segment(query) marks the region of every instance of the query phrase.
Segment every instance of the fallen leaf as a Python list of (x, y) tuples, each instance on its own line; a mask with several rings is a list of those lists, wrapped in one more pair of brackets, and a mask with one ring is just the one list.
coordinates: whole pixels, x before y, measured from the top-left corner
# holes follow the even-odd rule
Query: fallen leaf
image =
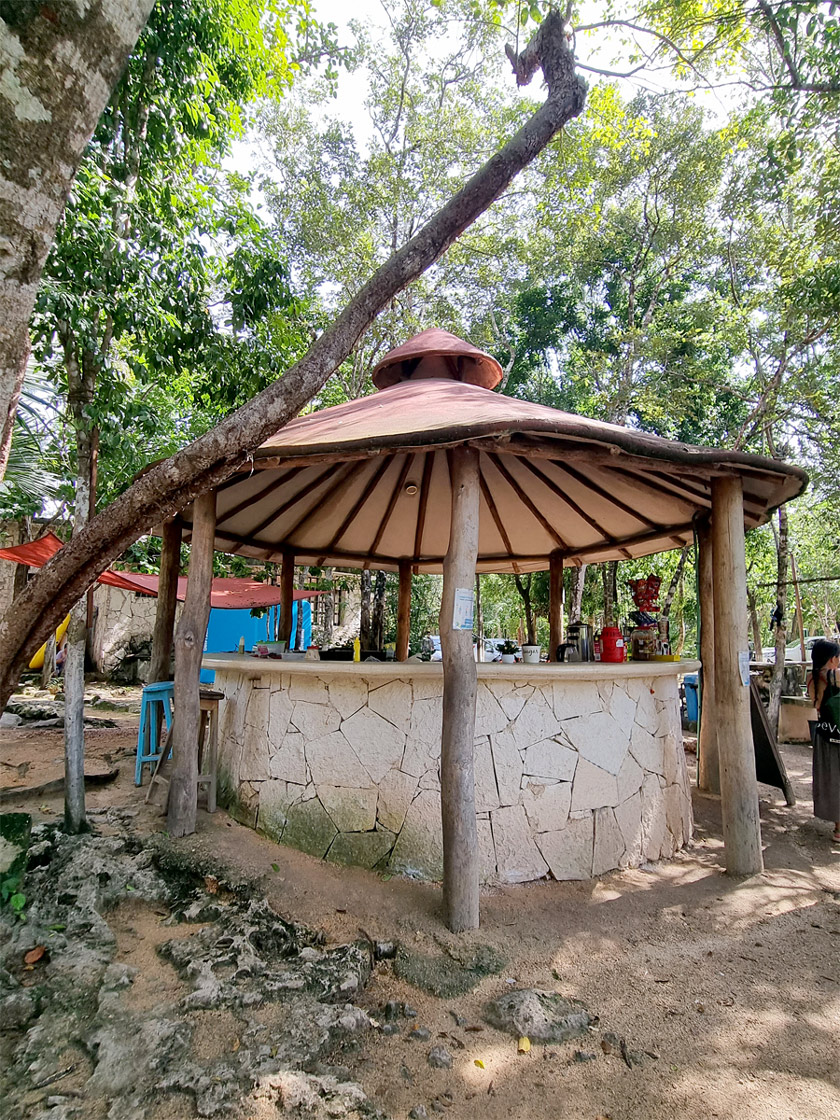
[(480, 1059), (474, 1059), (474, 1065), (480, 1069), (485, 1069), (485, 1063)]
[(207, 875), (204, 879), (205, 888), (209, 894), (214, 894), (218, 893), (219, 887), (219, 880), (215, 876)]
[(239, 1039), (235, 1039), (235, 1040), (232, 1046), (232, 1052), (236, 1052), (239, 1050), (241, 1043)]
[(271, 867), (274, 872), (279, 872), (280, 868), (278, 863), (273, 863), (272, 862)]
[(523, 1054), (529, 1053), (531, 1048), (531, 1044), (529, 1039), (526, 1035), (519, 1038), (518, 1045), (518, 1053)]
[(35, 947), (24, 955), (24, 960), (27, 965), (33, 965), (43, 957), (44, 957), (46, 950), (45, 946), (40, 945)]
[(464, 1029), (468, 1032), (480, 1032), (484, 1030), (483, 1026), (479, 1025), (467, 1025)]

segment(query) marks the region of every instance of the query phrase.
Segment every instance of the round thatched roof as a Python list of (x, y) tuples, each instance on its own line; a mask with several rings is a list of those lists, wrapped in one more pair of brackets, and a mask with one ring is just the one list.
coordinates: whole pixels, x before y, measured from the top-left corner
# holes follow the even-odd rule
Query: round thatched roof
[[(216, 549), (277, 561), (291, 551), (298, 563), (395, 569), (400, 561), (410, 561), (418, 571), (440, 571), (448, 545), (451, 501), (448, 450), (466, 444), (479, 451), (481, 493), (478, 571), (528, 571), (546, 569), (550, 554), (559, 550), (568, 563), (628, 559), (681, 546), (692, 539), (694, 516), (711, 508), (711, 480), (719, 474), (735, 474), (743, 479), (745, 524), (748, 528), (763, 522), (774, 508), (800, 494), (808, 476), (798, 467), (754, 455), (691, 446), (501, 395), (458, 379), (402, 380), (371, 396), (296, 419), (262, 445), (251, 462), (218, 489)], [(417, 358), (417, 341), (446, 332), (425, 332), (380, 363), (380, 373), (393, 356)], [(183, 516), (189, 530), (190, 509)]]

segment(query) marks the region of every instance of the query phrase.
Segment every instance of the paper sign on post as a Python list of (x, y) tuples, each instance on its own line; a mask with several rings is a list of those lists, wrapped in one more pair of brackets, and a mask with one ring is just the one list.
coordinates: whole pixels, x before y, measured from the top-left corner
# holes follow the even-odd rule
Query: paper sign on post
[(452, 630), (473, 630), (475, 594), (473, 589), (455, 588)]
[(750, 672), (749, 668), (750, 660), (750, 656), (749, 651), (739, 651), (738, 656), (739, 667), (742, 685), (749, 688), (750, 680)]

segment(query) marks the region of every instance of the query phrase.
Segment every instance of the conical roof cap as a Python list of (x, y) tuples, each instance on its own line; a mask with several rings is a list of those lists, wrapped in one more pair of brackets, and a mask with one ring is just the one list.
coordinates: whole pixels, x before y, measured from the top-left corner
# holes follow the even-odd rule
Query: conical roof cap
[(381, 390), (411, 379), (423, 358), (439, 357), (445, 359), (438, 372), (424, 375), (458, 381), (492, 390), (503, 380), (503, 372), (496, 359), (464, 340), (440, 328), (429, 328), (388, 353), (377, 365), (372, 372), (373, 384)]

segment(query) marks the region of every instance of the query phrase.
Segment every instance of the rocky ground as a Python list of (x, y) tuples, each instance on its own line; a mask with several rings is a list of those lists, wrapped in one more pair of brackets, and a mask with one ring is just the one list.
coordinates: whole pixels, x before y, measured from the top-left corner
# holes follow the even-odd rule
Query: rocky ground
[(57, 828), (62, 796), (50, 788), (61, 768), (61, 732), (17, 727), (0, 731), (4, 811), (28, 810), (36, 821), (24, 923), (4, 916), (0, 937), (0, 1116), (25, 1120), (189, 1120), (194, 1117), (424, 1117), (445, 1113), (469, 1120), (544, 1118), (639, 1120), (702, 1116), (745, 1119), (836, 1120), (840, 1107), (840, 853), (830, 842), (828, 826), (810, 817), (809, 750), (786, 746), (784, 753), (800, 802), (788, 810), (776, 790), (761, 787), (766, 872), (740, 883), (723, 875), (718, 804), (695, 795), (696, 842), (672, 861), (583, 883), (539, 883), (484, 892), (481, 930), (456, 938), (442, 926), (438, 887), (324, 864), (273, 844), (218, 813), (201, 815), (198, 834), (176, 844), (131, 782), (136, 723), (131, 696), (113, 697), (117, 727), (89, 731), (90, 764), (121, 772), (116, 780), (89, 790), (93, 834), (69, 839)]

